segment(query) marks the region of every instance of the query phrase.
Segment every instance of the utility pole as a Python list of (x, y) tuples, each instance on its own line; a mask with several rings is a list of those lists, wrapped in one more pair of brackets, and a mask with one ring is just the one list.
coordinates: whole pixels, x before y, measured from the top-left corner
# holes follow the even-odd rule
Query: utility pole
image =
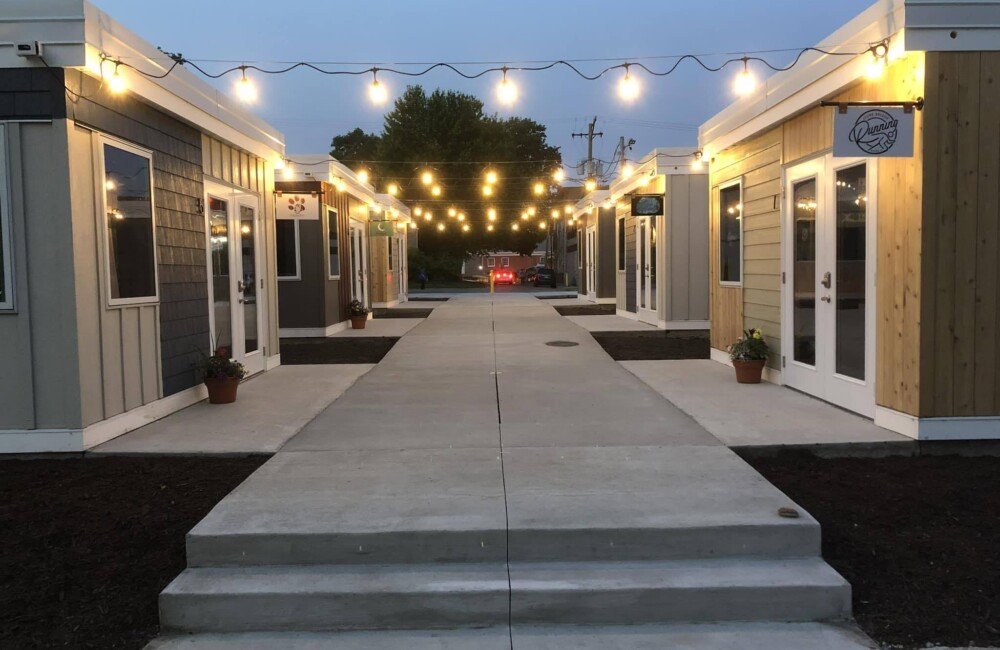
[(575, 133), (571, 134), (574, 139), (578, 137), (587, 138), (588, 144), (588, 152), (586, 164), (587, 177), (593, 176), (597, 177), (595, 164), (594, 166), (593, 149), (593, 142), (595, 137), (603, 137), (603, 132), (595, 132), (597, 116), (588, 125), (588, 129), (587, 133)]

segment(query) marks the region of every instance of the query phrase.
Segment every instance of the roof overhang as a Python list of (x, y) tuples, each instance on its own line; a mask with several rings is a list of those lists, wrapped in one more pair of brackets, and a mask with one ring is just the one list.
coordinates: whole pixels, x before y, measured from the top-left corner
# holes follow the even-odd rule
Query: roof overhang
[(339, 181), (343, 181), (344, 191), (358, 200), (372, 206), (376, 201), (376, 193), (372, 185), (361, 181), (351, 168), (325, 154), (301, 154), (299, 155), (289, 155), (290, 170), (284, 170), (277, 173), (283, 180), (301, 180), (308, 179), (324, 181), (333, 184)]
[(610, 198), (614, 201), (631, 194), (640, 193), (658, 176), (707, 174), (705, 167), (697, 168), (693, 166), (697, 159), (695, 151), (691, 148), (675, 147), (677, 148), (656, 148), (635, 162), (631, 173), (627, 176), (620, 176), (610, 187)]

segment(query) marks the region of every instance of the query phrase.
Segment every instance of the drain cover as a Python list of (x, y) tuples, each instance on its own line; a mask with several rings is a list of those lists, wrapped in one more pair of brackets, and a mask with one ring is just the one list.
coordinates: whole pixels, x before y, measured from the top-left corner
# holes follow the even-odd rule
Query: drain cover
[(575, 347), (579, 345), (579, 343), (568, 341), (551, 341), (544, 344), (552, 347)]

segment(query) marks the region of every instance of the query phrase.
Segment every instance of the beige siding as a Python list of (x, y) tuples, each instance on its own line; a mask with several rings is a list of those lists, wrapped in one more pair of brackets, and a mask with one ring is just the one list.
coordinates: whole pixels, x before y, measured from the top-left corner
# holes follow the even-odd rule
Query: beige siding
[(664, 272), (661, 276), (662, 295), (660, 318), (665, 321), (708, 320), (709, 313), (708, 296), (708, 175), (677, 175), (665, 177), (666, 187), (666, 215), (664, 219), (665, 229), (661, 240), (664, 251)]

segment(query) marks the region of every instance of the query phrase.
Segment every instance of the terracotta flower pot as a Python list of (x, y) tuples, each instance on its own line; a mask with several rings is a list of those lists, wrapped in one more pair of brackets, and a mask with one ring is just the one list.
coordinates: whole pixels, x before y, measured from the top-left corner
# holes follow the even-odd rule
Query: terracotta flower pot
[(353, 329), (365, 329), (367, 321), (368, 320), (367, 315), (360, 315), (356, 316), (351, 316), (350, 318)]
[(761, 383), (762, 373), (767, 360), (760, 360), (733, 360), (733, 364), (736, 374), (737, 382), (743, 384), (757, 384)]
[(209, 402), (213, 404), (227, 404), (235, 402), (239, 385), (241, 380), (239, 378), (229, 377), (207, 378), (203, 379), (209, 394)]

